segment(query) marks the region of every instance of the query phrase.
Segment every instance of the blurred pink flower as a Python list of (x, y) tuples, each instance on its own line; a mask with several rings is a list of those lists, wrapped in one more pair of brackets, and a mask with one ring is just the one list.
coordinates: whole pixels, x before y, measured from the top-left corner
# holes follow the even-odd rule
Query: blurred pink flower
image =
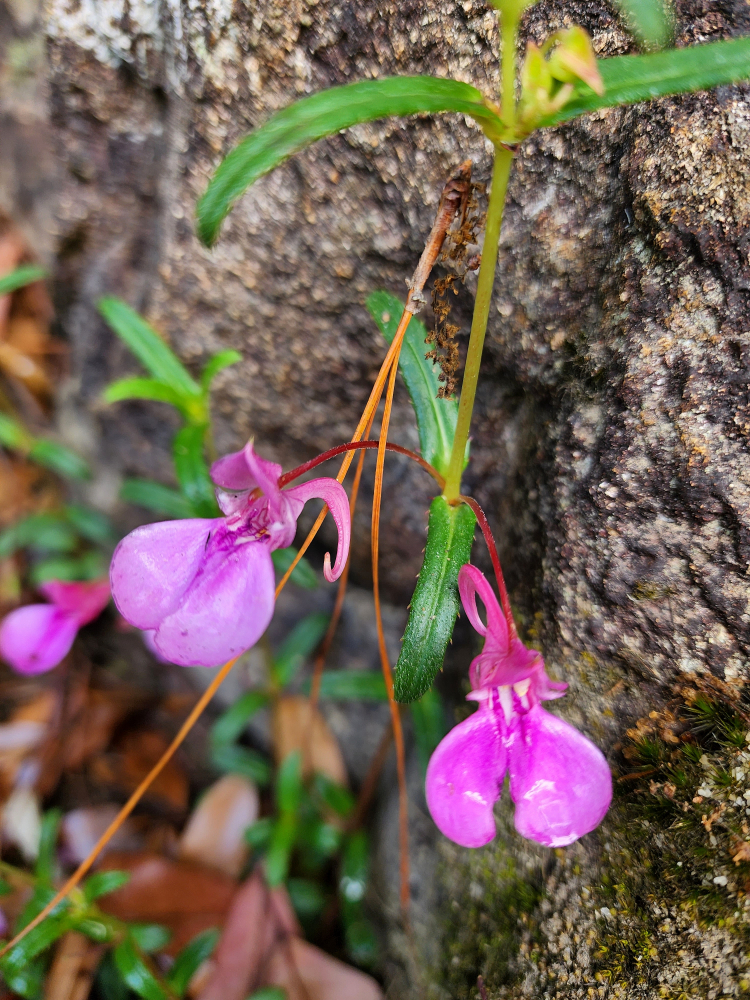
[(211, 471), (223, 517), (212, 519), (188, 519), (149, 524), (136, 529), (120, 542), (114, 554), (110, 570), (113, 599), (124, 619), (145, 632), (151, 632), (154, 649), (168, 661), (185, 666), (217, 666), (256, 644), (272, 617), (275, 599), (272, 550), (291, 545), (302, 508), (309, 498), (322, 498), (329, 506), (340, 536), (334, 569), (326, 552), (324, 573), (329, 582), (338, 578), (346, 563), (350, 540), (350, 518), (347, 494), (338, 481), (323, 477), (286, 490), (279, 489), (280, 466), (257, 456), (250, 442), (246, 447), (215, 462)]
[(0, 624), (0, 655), (19, 673), (36, 674), (48, 671), (57, 665), (69, 651), (79, 629), (99, 615), (109, 601), (110, 589), (108, 581), (74, 582), (51, 580), (39, 586), (39, 591), (53, 603), (27, 605), (11, 612)]
[[(467, 564), (459, 572), (459, 593), (468, 617), (475, 629), (487, 639), (482, 653), (473, 660), (469, 671), (473, 689), (468, 698), (479, 702), (479, 710), (447, 734), (433, 754), (426, 773), (426, 800), (436, 825), (446, 836), (465, 847), (481, 847), (495, 836), (493, 808), (508, 772), (510, 796), (515, 805), (515, 827), (523, 836), (550, 847), (566, 846), (598, 826), (606, 813), (612, 797), (611, 771), (601, 751), (570, 724), (544, 710), (539, 702), (561, 697), (568, 686), (548, 679), (541, 655), (510, 635), (508, 625), (489, 584), (479, 569)], [(480, 619), (476, 604), (478, 593), (486, 607), (487, 626)]]

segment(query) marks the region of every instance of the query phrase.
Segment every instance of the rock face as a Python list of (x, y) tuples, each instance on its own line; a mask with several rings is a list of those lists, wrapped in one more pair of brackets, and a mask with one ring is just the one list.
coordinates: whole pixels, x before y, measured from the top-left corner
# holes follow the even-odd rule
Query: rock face
[[(49, 0), (41, 13), (30, 0), (6, 0), (0, 11), (4, 58), (1, 86), (0, 208), (18, 220), (53, 269), (60, 332), (71, 344), (71, 381), (63, 394), (62, 431), (98, 459), (97, 501), (112, 508), (122, 473), (169, 479), (169, 426), (156, 403), (102, 410), (96, 401), (105, 383), (137, 368), (94, 311), (98, 295), (120, 294), (158, 326), (189, 365), (226, 346), (242, 351), (243, 362), (222, 375), (214, 403), (220, 451), (237, 446), (251, 434), (262, 452), (290, 465), (350, 436), (384, 348), (363, 304), (368, 292), (381, 286), (401, 294), (429, 229), (442, 183), (460, 161), (471, 156), (477, 180), (487, 180), (490, 160), (482, 135), (459, 117), (382, 122), (352, 129), (292, 159), (240, 200), (213, 252), (201, 248), (193, 232), (193, 208), (214, 166), (235, 141), (293, 98), (335, 84), (390, 74), (429, 73), (469, 80), (490, 95), (497, 88), (497, 34), (492, 13), (482, 2), (335, 0)], [(662, 707), (676, 679), (700, 673), (738, 684), (745, 677), (750, 639), (750, 452), (749, 90), (730, 87), (587, 118), (531, 138), (520, 150), (510, 189), (467, 484), (491, 517), (525, 633), (543, 646), (551, 670), (572, 683), (561, 709), (616, 757), (627, 724)], [(512, 831), (482, 861), (451, 862), (445, 906), (465, 891), (499, 913), (520, 878), (524, 907), (568, 921), (595, 879), (606, 832), (565, 861), (520, 853)], [(420, 561), (430, 489), (420, 473), (393, 461), (387, 476), (382, 575), (391, 601), (408, 601)], [(469, 981), (485, 968), (489, 990), (514, 989), (513, 996), (586, 996), (601, 968), (591, 958), (552, 973), (570, 992), (558, 993), (496, 950), (520, 948), (518, 935), (500, 929), (497, 938), (454, 963), (466, 973), (453, 995), (468, 995)], [(590, 30), (599, 55), (627, 51), (629, 42), (613, 11), (602, 2), (548, 2), (527, 12), (524, 31), (538, 40), (572, 19)], [(681, 45), (750, 32), (750, 8), (739, 0), (677, 2), (676, 35)], [(748, 972), (746, 960), (704, 966), (705, 996), (735, 995)], [(686, 916), (685, 984), (693, 957), (719, 948), (715, 934)], [(617, 972), (632, 996), (663, 996), (657, 973), (639, 986), (642, 966), (634, 958)], [(553, 969), (546, 947), (562, 949), (547, 916), (526, 951)], [(353, 578), (366, 584), (368, 572), (367, 505), (362, 504)], [(397, 441), (417, 441), (407, 399), (400, 393), (391, 427)], [(453, 317), (467, 331), (473, 288), (470, 280), (454, 302)], [(445, 682), (448, 689), (470, 652), (459, 630)], [(604, 946), (606, 918), (590, 918), (587, 956)], [(433, 871), (435, 852), (425, 849), (422, 872)], [(409, 976), (393, 973), (404, 996)], [(437, 938), (426, 916), (424, 940)]]

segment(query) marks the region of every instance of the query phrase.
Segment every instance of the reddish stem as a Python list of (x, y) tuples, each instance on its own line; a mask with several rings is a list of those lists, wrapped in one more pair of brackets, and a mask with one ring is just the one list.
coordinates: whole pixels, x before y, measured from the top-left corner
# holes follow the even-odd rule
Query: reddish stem
[(511, 640), (517, 638), (517, 632), (494, 538), (484, 511), (475, 499), (461, 494), (457, 499), (470, 507), (476, 516), (485, 539), (489, 552), (496, 578), (501, 603), (508, 626)]
[[(315, 458), (283, 474), (279, 479), (279, 487), (282, 488), (295, 479), (326, 461), (343, 453), (360, 449), (378, 449), (378, 440), (349, 442), (330, 449), (322, 453)], [(386, 449), (414, 460), (431, 475), (442, 488), (444, 484), (444, 479), (438, 471), (420, 455), (404, 447), (391, 443), (386, 443)]]

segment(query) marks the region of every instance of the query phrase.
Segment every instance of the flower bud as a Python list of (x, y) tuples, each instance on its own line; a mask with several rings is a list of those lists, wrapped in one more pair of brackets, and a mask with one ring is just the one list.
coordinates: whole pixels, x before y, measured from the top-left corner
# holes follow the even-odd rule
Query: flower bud
[(574, 83), (580, 79), (599, 95), (604, 94), (604, 85), (598, 69), (596, 57), (593, 50), (590, 37), (584, 29), (575, 25), (559, 32), (554, 38), (558, 42), (548, 61), (549, 72), (554, 79), (564, 83)]

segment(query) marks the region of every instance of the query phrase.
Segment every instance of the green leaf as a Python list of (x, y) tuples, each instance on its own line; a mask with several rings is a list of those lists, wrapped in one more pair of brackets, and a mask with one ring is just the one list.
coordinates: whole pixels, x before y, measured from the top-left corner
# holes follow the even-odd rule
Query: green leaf
[[(387, 701), (387, 693), (383, 677), (380, 672), (336, 670), (323, 672), (321, 676), (320, 697), (335, 700)], [(307, 681), (303, 689), (308, 695), (311, 688), (311, 682)]]
[(2, 878), (0, 878), (0, 897), (6, 895), (10, 894), (14, 891), (13, 886), (9, 882)]
[(367, 81), (331, 88), (293, 103), (275, 114), (267, 122), (244, 139), (220, 164), (197, 207), (198, 235), (207, 246), (215, 243), (222, 222), (234, 203), (250, 185), (295, 153), (321, 138), (357, 124), (385, 117), (425, 113), (456, 112), (474, 117), (490, 137), (501, 138), (502, 124), (497, 114), (488, 107), (479, 91), (467, 84), (447, 79), (418, 76), (404, 76)]
[(214, 767), (220, 771), (237, 774), (250, 779), (260, 785), (267, 785), (271, 777), (271, 766), (267, 759), (258, 752), (233, 743), (215, 745), (211, 752), (211, 760)]
[(169, 929), (159, 924), (147, 923), (131, 923), (128, 928), (129, 935), (135, 944), (142, 952), (149, 953), (161, 950), (170, 941), (171, 933)]
[(273, 830), (273, 821), (271, 817), (264, 817), (259, 819), (245, 830), (245, 840), (254, 850), (259, 851), (265, 850), (270, 840)]
[(115, 535), (109, 519), (101, 513), (90, 508), (78, 505), (67, 505), (64, 509), (67, 519), (82, 537), (94, 543), (106, 545), (115, 541)]
[(293, 812), (284, 812), (276, 822), (273, 827), (268, 848), (265, 859), (265, 867), (266, 879), (270, 887), (278, 886), (286, 879), (289, 868), (291, 852), (294, 846), (297, 832), (297, 815)]
[(460, 567), (469, 561), (476, 519), (474, 513), (464, 504), (452, 506), (441, 496), (437, 496), (431, 503), (424, 561), (410, 607), (409, 617), (394, 678), (395, 698), (400, 702), (411, 702), (421, 697), (431, 686), (435, 676), (442, 667), (446, 648), (450, 640), (459, 608), (457, 580)]
[[(187, 417), (191, 417), (196, 412), (196, 404), (194, 396), (187, 397), (167, 384), (155, 379), (134, 377), (119, 380), (109, 385), (103, 393), (103, 400), (110, 404), (121, 401), (136, 399), (157, 401), (172, 405)], [(198, 406), (201, 411), (199, 415), (204, 423), (207, 418), (204, 406)]]
[(192, 516), (192, 509), (190, 503), (184, 495), (176, 490), (153, 481), (135, 478), (125, 479), (120, 492), (120, 498), (124, 501), (138, 505), (173, 518), (186, 518)]
[(294, 909), (301, 920), (309, 920), (319, 915), (326, 904), (326, 897), (320, 886), (312, 880), (300, 878), (289, 878), (286, 885)]
[(377, 954), (377, 941), (372, 925), (365, 915), (364, 904), (369, 875), (370, 846), (366, 833), (361, 830), (351, 835), (348, 839), (345, 847), (339, 884), (339, 892), (341, 903), (341, 912), (347, 949), (353, 960), (362, 965), (373, 964)]
[[(43, 994), (44, 981), (46, 973), (46, 964), (42, 961), (36, 961), (15, 972), (2, 972), (8, 986), (14, 994), (22, 997), (26, 1000), (39, 1000)], [(2, 961), (0, 961), (0, 970), (2, 970)]]
[[(290, 581), (300, 587), (311, 590), (318, 587), (318, 579), (308, 560), (304, 556), (292, 572)], [(289, 568), (296, 557), (298, 551), (294, 546), (272, 551), (271, 556), (276, 572), (283, 576)]]
[(80, 581), (91, 580), (104, 575), (107, 568), (100, 553), (95, 551), (90, 551), (79, 557), (69, 558), (56, 556), (48, 558), (34, 565), (30, 573), (30, 582), (37, 587), (50, 580)]
[(0, 533), (0, 558), (4, 558), (21, 548), (29, 547), (38, 552), (70, 552), (76, 548), (78, 541), (76, 534), (66, 522), (64, 515), (59, 512), (31, 515)]
[(651, 46), (662, 47), (669, 41), (671, 33), (671, 24), (664, 5), (660, 0), (617, 0), (618, 5), (624, 13), (628, 26), (640, 41)]
[(42, 279), (47, 276), (47, 271), (42, 267), (35, 265), (23, 265), (0, 278), (0, 296), (7, 295), (24, 286)]
[(228, 349), (218, 353), (209, 359), (201, 374), (201, 384), (204, 392), (208, 392), (214, 378), (219, 372), (227, 367), (242, 361), (242, 355), (237, 351), (232, 349)]
[(306, 659), (317, 647), (324, 636), (331, 617), (324, 613), (316, 613), (307, 616), (294, 627), (274, 655), (273, 672), (276, 683), (283, 689), (290, 683)]
[(204, 440), (207, 427), (203, 425), (188, 425), (180, 430), (174, 438), (173, 447), (173, 456), (176, 474), (182, 490), (191, 506), (194, 516), (203, 517), (216, 517), (219, 513), (215, 497), (214, 489), (204, 457)]
[(288, 755), (280, 765), (276, 779), (276, 804), (281, 812), (296, 812), (300, 801), (302, 790), (302, 760), (300, 750), (295, 750)]
[(113, 953), (114, 961), (122, 979), (131, 990), (144, 1000), (168, 1000), (168, 994), (153, 974), (137, 951), (131, 939), (127, 938), (115, 948)]
[(346, 818), (354, 811), (356, 800), (350, 791), (322, 773), (316, 773), (314, 777), (314, 788), (326, 806), (340, 816)]
[[(458, 411), (457, 400), (438, 399), (437, 394), (441, 386), (436, 366), (425, 358), (427, 329), (417, 318), (413, 316), (407, 328), (399, 361), (399, 367), (411, 399), (417, 421), (422, 456), (440, 472), (445, 475), (449, 464)], [(373, 292), (366, 300), (366, 306), (389, 345), (394, 338), (403, 310), (403, 302), (384, 290)]]
[(116, 966), (111, 952), (106, 952), (98, 968), (96, 977), (97, 995), (107, 1000), (130, 1000), (131, 995)]
[(201, 964), (211, 956), (219, 939), (220, 931), (214, 928), (210, 928), (198, 934), (180, 951), (166, 977), (167, 982), (180, 998), (184, 995), (193, 976)]
[(40, 882), (51, 885), (55, 876), (56, 860), (56, 846), (62, 814), (59, 809), (54, 808), (46, 811), (42, 818), (40, 833), (39, 850), (34, 869), (35, 876)]
[(20, 451), (36, 462), (68, 478), (81, 479), (87, 478), (90, 474), (88, 466), (80, 457), (65, 447), (47, 439), (34, 437), (18, 422), (4, 414), (0, 414), (0, 444), (8, 448)]
[(284, 988), (276, 986), (268, 986), (260, 989), (249, 996), (246, 1000), (286, 1000), (287, 996), (287, 992)]
[(0, 444), (8, 448), (24, 451), (28, 451), (33, 443), (33, 439), (21, 424), (4, 414), (0, 413)]
[(0, 971), (7, 981), (9, 977), (23, 969), (29, 962), (48, 948), (71, 928), (71, 920), (67, 914), (62, 916), (49, 916), (40, 924), (34, 928), (0, 960)]
[(598, 95), (582, 82), (577, 83), (575, 95), (560, 111), (541, 121), (540, 127), (551, 126), (578, 116), (604, 107), (628, 104), (683, 92), (710, 88), (750, 78), (750, 36), (642, 55), (620, 56), (597, 61), (605, 88), (603, 95)]
[(35, 440), (28, 452), (28, 458), (66, 478), (81, 480), (90, 478), (90, 470), (88, 464), (74, 452), (62, 445), (44, 438), (40, 438)]
[(113, 935), (109, 926), (101, 920), (90, 917), (84, 917), (73, 922), (73, 928), (98, 943), (103, 943), (111, 939)]
[(431, 688), (419, 699), (411, 703), (410, 707), (418, 758), (424, 774), (430, 758), (446, 732), (446, 726), (444, 708), (440, 697), (435, 689)]
[(250, 719), (261, 709), (269, 704), (270, 697), (265, 691), (247, 691), (237, 701), (216, 720), (211, 729), (211, 742), (214, 747), (234, 742), (244, 731)]
[(113, 892), (127, 883), (131, 877), (128, 872), (115, 870), (111, 870), (98, 872), (88, 878), (83, 886), (83, 891), (86, 901), (90, 903), (109, 893)]
[(122, 300), (112, 297), (107, 297), (99, 300), (98, 309), (106, 321), (131, 350), (155, 379), (169, 386), (182, 397), (201, 397), (201, 389), (171, 349), (152, 327), (136, 312)]

